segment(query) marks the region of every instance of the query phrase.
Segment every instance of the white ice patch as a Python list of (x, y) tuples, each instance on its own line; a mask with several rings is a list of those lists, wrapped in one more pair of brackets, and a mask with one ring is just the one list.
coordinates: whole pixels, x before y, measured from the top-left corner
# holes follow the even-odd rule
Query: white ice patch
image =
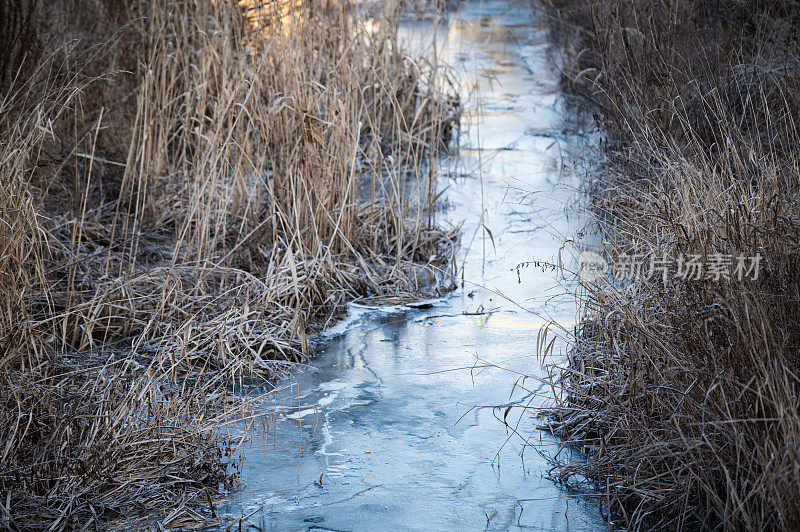
[[(322, 427), (320, 431), (323, 438), (323, 441), (320, 447), (315, 453), (327, 456), (341, 456), (341, 453), (328, 452), (328, 448), (334, 441), (327, 422), (322, 424)], [(327, 470), (330, 474), (331, 472), (340, 473), (338, 466), (328, 464)]]
[(318, 405), (323, 407), (328, 405), (331, 404), (338, 395), (339, 394), (335, 392), (333, 393), (327, 394), (323, 397), (319, 399), (317, 403)]
[(346, 317), (320, 334), (324, 338), (332, 338), (346, 333), (370, 310), (368, 307), (358, 306), (354, 304), (349, 304)]
[(312, 406), (313, 407), (307, 407), (303, 408), (296, 412), (291, 413), (286, 415), (286, 419), (300, 419), (310, 414), (322, 414), (322, 410), (320, 408)]
[(330, 392), (335, 391), (337, 392), (348, 387), (350, 385), (344, 381), (336, 380), (332, 380), (319, 384), (316, 389), (321, 392)]
[(401, 312), (413, 308), (428, 308), (428, 306), (433, 306), (441, 302), (441, 298), (420, 301), (408, 304), (379, 306), (381, 305), (365, 305), (351, 302), (347, 306), (348, 309), (347, 316), (337, 323), (320, 334), (321, 338), (332, 338), (346, 333), (356, 325), (361, 319), (365, 315), (371, 312), (379, 312), (385, 314), (391, 314)]

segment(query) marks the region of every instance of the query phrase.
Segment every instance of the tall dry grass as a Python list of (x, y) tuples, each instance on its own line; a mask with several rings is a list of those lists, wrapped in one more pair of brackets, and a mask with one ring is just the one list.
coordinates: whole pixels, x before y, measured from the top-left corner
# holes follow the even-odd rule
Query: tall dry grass
[(365, 13), (347, 2), (222, 2), (211, 0), (130, 0), (109, 6), (92, 1), (41, 5), (27, 1), (2, 7), (5, 19), (0, 117), (0, 378), (4, 391), (0, 411), (0, 524), (12, 528), (102, 528), (110, 521), (153, 514), (167, 527), (214, 515), (214, 490), (236, 474), (230, 459), (237, 440), (226, 430), (235, 419), (255, 419), (249, 401), (230, 401), (231, 388), (243, 374), (279, 374), (309, 353), (307, 335), (352, 299), (403, 300), (447, 289), (455, 235), (435, 226), (436, 167), (458, 117), (458, 103), (434, 52), (408, 53), (396, 36), (401, 12), (396, 4), (386, 2), (374, 25), (364, 23)]
[(589, 478), (603, 494), (604, 506), (619, 523), (628, 528), (792, 529), (800, 526), (800, 357), (800, 143), (800, 68), (800, 10), (792, 2), (662, 2), (602, 0), (583, 2), (547, 1), (554, 36), (564, 53), (564, 87), (593, 109), (606, 134), (602, 142), (602, 169), (592, 183), (591, 195), (604, 248), (612, 264), (624, 254), (674, 258), (696, 254), (707, 264), (714, 254), (763, 256), (757, 280), (680, 280), (673, 271), (667, 278), (606, 280), (588, 287), (587, 313), (561, 381), (568, 395), (558, 410), (560, 435), (589, 453), (586, 461), (559, 464), (558, 475), (567, 483)]

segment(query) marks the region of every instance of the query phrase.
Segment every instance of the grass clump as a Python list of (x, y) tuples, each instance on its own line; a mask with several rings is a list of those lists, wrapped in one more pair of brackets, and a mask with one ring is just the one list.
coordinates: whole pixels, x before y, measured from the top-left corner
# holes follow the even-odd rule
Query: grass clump
[(346, 301), (356, 299), (404, 300), (448, 289), (454, 235), (435, 226), (436, 166), (459, 115), (449, 82), (434, 53), (409, 54), (397, 38), (400, 10), (392, 1), (370, 15), (345, 2), (235, 2), (200, 0), (47, 3), (28, 1), (1, 4), (0, 87), (0, 385), (5, 389), (0, 407), (0, 524), (13, 529), (103, 528), (110, 522), (154, 515), (167, 527), (213, 516), (216, 488), (233, 479), (232, 451), (238, 442), (226, 429), (234, 419), (255, 419), (250, 401), (230, 399), (231, 386), (244, 374), (277, 375), (308, 355), (307, 332), (334, 316)]
[(665, 277), (609, 278), (588, 287), (587, 313), (561, 379), (567, 393), (558, 410), (560, 435), (587, 451), (589, 460), (558, 464), (561, 480), (593, 478), (615, 520), (630, 528), (790, 529), (800, 527), (800, 357), (800, 130), (799, 8), (793, 2), (659, 2), (604, 0), (585, 2), (554, 0), (546, 2), (555, 39), (565, 52), (563, 82), (568, 93), (593, 107), (604, 130), (601, 170), (591, 185), (591, 198), (604, 248), (612, 265), (631, 255), (677, 258), (695, 256), (706, 265), (717, 256), (761, 256), (758, 278), (682, 279), (674, 269)]

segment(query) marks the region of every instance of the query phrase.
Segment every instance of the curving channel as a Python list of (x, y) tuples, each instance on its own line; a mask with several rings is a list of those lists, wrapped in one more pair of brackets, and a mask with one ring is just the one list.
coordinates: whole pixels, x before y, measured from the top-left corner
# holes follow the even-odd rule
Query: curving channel
[[(282, 530), (463, 530), (490, 529), (581, 530), (606, 528), (592, 500), (568, 493), (546, 477), (549, 467), (538, 451), (556, 452), (556, 441), (536, 429), (537, 420), (530, 414), (511, 413), (508, 420), (517, 432), (507, 430), (502, 421), (507, 404), (538, 404), (539, 384), (529, 379), (525, 384), (530, 393), (511, 390), (520, 373), (543, 376), (542, 361), (536, 355), (536, 340), (541, 327), (553, 319), (566, 326), (576, 323), (576, 303), (551, 269), (527, 264), (531, 261), (556, 262), (565, 238), (579, 229), (580, 217), (574, 213), (580, 180), (565, 154), (579, 142), (578, 128), (560, 98), (557, 75), (548, 57), (546, 32), (525, 2), (499, 1), (465, 2), (437, 28), (442, 53), (482, 104), (467, 107), (458, 160), (443, 171), (446, 205), (440, 217), (446, 223), (463, 223), (459, 268), (460, 288), (426, 308), (369, 308), (351, 305), (348, 318), (318, 339), (315, 359), (286, 382), (288, 402), (306, 407), (280, 415), (266, 444), (256, 442), (244, 453), (243, 474), (244, 485), (225, 510), (231, 516), (249, 516), (241, 529)], [(424, 25), (408, 28), (409, 35), (432, 30)], [(524, 447), (522, 437), (536, 445)]]

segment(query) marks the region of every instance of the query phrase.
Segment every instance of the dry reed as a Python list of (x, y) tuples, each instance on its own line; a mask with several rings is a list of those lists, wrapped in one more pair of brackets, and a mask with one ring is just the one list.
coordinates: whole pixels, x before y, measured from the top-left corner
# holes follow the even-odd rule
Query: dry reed
[(436, 167), (460, 112), (448, 79), (433, 51), (406, 52), (397, 37), (400, 9), (388, 2), (370, 26), (363, 12), (347, 2), (224, 2), (209, 0), (44, 3), (4, 4), (0, 114), (0, 378), (4, 392), (0, 409), (0, 525), (14, 529), (104, 528), (110, 522), (155, 515), (167, 527), (213, 519), (216, 489), (236, 476), (230, 456), (238, 440), (226, 429), (237, 419), (257, 419), (248, 400), (229, 400), (239, 378), (248, 374), (275, 375), (309, 354), (307, 335), (352, 299), (406, 300), (447, 290), (455, 235), (435, 226)]
[(557, 430), (569, 443), (587, 451), (588, 460), (558, 463), (557, 475), (563, 482), (593, 481), (613, 519), (626, 528), (792, 529), (800, 526), (800, 401), (798, 390), (800, 339), (800, 166), (800, 77), (797, 3), (787, 2), (660, 2), (603, 0), (579, 2), (555, 0), (546, 3), (553, 34), (564, 55), (564, 88), (594, 110), (604, 130), (601, 170), (591, 184), (591, 196), (604, 249), (612, 264), (625, 254), (658, 257), (700, 256), (705, 264), (716, 254), (762, 256), (758, 279), (684, 280), (671, 273), (666, 278), (606, 279), (589, 287), (586, 315), (561, 380), (567, 394), (557, 410)]

